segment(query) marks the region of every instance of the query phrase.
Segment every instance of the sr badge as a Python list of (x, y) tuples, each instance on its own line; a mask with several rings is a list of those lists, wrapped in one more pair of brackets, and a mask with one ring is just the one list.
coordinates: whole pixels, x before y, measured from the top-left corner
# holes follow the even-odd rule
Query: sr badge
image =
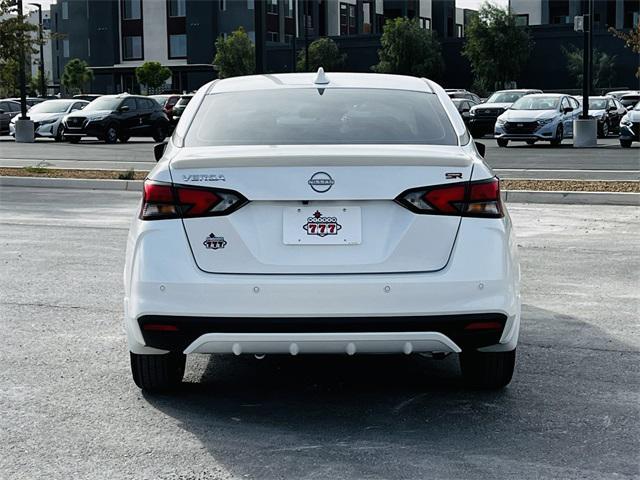
[(212, 250), (223, 249), (227, 245), (227, 241), (223, 237), (219, 237), (215, 236), (212, 232), (205, 240), (202, 244), (208, 249), (214, 249)]
[(302, 228), (307, 232), (307, 235), (314, 235), (322, 237), (329, 235), (337, 235), (337, 233), (342, 227), (337, 221), (337, 217), (323, 217), (321, 213), (317, 209), (312, 217), (308, 217), (307, 222)]

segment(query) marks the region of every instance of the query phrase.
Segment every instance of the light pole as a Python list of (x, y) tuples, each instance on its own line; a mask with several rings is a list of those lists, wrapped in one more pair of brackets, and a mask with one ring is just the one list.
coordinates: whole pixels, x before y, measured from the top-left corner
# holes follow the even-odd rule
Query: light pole
[[(15, 125), (15, 142), (31, 143), (34, 142), (34, 125), (27, 115), (26, 92), (25, 63), (24, 31), (22, 27), (18, 33), (19, 39), (19, 78), (21, 114)], [(17, 0), (17, 11), (19, 20), (24, 23), (23, 12), (23, 7), (22, 0)]]
[(42, 9), (42, 5), (38, 3), (30, 3), (29, 5), (35, 6), (38, 10), (39, 28), (39, 43), (40, 51), (39, 49), (40, 57), (39, 69), (40, 75), (40, 93), (42, 97), (46, 96), (45, 74), (44, 69), (44, 63), (43, 40), (43, 24)]
[(583, 13), (580, 25), (580, 17), (576, 17), (577, 20), (574, 20), (575, 30), (579, 31), (579, 27), (581, 26), (583, 33), (584, 46), (583, 47), (583, 87), (582, 112), (579, 118), (574, 118), (573, 125), (573, 143), (574, 147), (597, 147), (597, 119), (589, 117), (589, 99), (592, 89), (592, 40), (593, 36), (592, 32), (593, 28), (593, 0), (587, 0), (587, 11)]

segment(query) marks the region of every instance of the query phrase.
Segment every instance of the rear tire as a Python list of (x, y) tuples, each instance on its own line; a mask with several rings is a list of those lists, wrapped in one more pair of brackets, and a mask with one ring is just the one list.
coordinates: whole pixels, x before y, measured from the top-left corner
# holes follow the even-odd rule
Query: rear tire
[(168, 391), (177, 388), (181, 383), (185, 370), (186, 354), (172, 352), (158, 355), (138, 354), (130, 352), (131, 369), (134, 382), (140, 388), (145, 391), (154, 392)]
[(479, 389), (499, 389), (504, 387), (509, 384), (512, 378), (515, 365), (516, 349), (512, 351), (506, 352), (480, 352), (476, 351), (462, 352), (460, 355), (460, 362), (464, 383), (469, 387)]
[(130, 136), (129, 135), (121, 134), (118, 136), (118, 140), (122, 143), (126, 143), (130, 138)]
[(164, 141), (167, 136), (167, 128), (161, 124), (158, 124), (154, 126), (152, 136), (155, 142), (159, 143), (163, 141)]
[(503, 139), (498, 139), (496, 140), (499, 147), (507, 147), (509, 142), (509, 140)]
[(557, 128), (555, 138), (550, 141), (551, 146), (560, 146), (564, 137), (562, 124), (559, 124)]
[(110, 144), (114, 144), (117, 142), (118, 138), (118, 131), (115, 125), (110, 125), (106, 127), (103, 136), (105, 143)]
[(620, 139), (620, 143), (621, 147), (626, 148), (630, 148), (632, 144), (632, 140), (622, 139)]
[(600, 128), (598, 134), (600, 138), (607, 138), (609, 134), (610, 130), (609, 126), (608, 121), (605, 121)]

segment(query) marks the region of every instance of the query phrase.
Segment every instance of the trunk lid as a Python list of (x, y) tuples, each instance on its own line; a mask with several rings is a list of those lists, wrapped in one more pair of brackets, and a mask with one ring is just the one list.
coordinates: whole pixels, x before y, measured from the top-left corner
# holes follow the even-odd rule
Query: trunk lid
[[(413, 188), (470, 180), (473, 160), (458, 147), (442, 146), (365, 146), (359, 145), (320, 146), (194, 147), (181, 149), (169, 164), (174, 184), (234, 190), (248, 199), (249, 203), (231, 214), (217, 217), (187, 218), (182, 221), (196, 263), (201, 270), (213, 273), (244, 274), (334, 274), (428, 272), (445, 268), (454, 245), (460, 221), (460, 216), (418, 215), (393, 201), (403, 192)], [(455, 179), (446, 179), (450, 173), (455, 173)]]

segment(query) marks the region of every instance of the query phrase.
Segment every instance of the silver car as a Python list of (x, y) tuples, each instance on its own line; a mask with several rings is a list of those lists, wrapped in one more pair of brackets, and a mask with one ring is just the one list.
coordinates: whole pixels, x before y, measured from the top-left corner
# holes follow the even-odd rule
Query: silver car
[[(53, 138), (57, 141), (63, 141), (63, 127), (61, 121), (64, 116), (71, 112), (83, 109), (89, 102), (84, 100), (72, 99), (58, 99), (54, 100), (47, 100), (32, 107), (28, 113), (29, 118), (34, 122), (35, 137), (46, 137)], [(9, 126), (10, 135), (15, 136), (15, 125), (18, 115), (13, 117)]]
[(531, 94), (523, 97), (517, 101), (498, 118), (495, 125), (495, 136), (499, 147), (506, 147), (510, 141), (524, 141), (528, 144), (532, 145), (538, 141), (548, 141), (553, 145), (560, 145), (563, 139), (573, 136), (573, 120), (581, 113), (582, 109), (579, 103), (574, 97), (563, 94)]

